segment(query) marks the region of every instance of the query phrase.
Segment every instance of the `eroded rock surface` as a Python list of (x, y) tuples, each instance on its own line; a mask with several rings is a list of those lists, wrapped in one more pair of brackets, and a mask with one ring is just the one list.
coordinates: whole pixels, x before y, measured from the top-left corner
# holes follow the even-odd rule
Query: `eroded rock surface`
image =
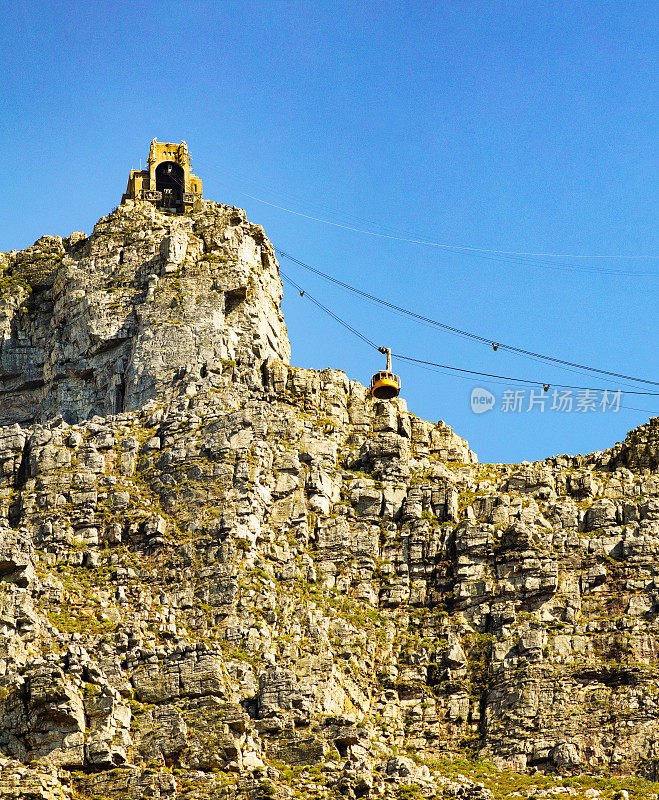
[(166, 396), (175, 381), (200, 379), (213, 386), (225, 371), (232, 371), (248, 385), (261, 385), (259, 368), (268, 357), (289, 361), (290, 349), (280, 308), (281, 284), (273, 249), (260, 227), (247, 222), (243, 211), (204, 201), (195, 213), (185, 216), (164, 215), (147, 204), (128, 201), (111, 214), (99, 220), (89, 238), (78, 232), (67, 239), (44, 237), (25, 251), (2, 254), (5, 271), (0, 312), (0, 423), (46, 420), (60, 413), (68, 423), (139, 408), (149, 399)]
[[(317, 797), (504, 797), (450, 766), (456, 758), (476, 753), (503, 769), (562, 775), (589, 772), (659, 778), (659, 471), (659, 417), (605, 452), (517, 465), (482, 464), (448, 425), (427, 423), (408, 412), (404, 400), (379, 402), (338, 370), (311, 371), (292, 367), (280, 306), (281, 286), (271, 245), (239, 210), (208, 203), (187, 217), (171, 217), (129, 202), (99, 222), (92, 236), (46, 237), (24, 252), (3, 255), (0, 308), (0, 634), (0, 797), (196, 798)], [(613, 791), (594, 789), (589, 797), (613, 797)]]

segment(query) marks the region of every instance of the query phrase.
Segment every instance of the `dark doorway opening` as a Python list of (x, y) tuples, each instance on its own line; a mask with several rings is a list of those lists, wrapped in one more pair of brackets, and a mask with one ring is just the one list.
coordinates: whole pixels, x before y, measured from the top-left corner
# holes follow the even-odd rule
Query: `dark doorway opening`
[(177, 210), (183, 206), (183, 194), (185, 190), (185, 176), (183, 168), (174, 162), (166, 161), (158, 165), (155, 172), (156, 180), (156, 190), (162, 193), (162, 200), (158, 201), (157, 206), (163, 208), (169, 208)]

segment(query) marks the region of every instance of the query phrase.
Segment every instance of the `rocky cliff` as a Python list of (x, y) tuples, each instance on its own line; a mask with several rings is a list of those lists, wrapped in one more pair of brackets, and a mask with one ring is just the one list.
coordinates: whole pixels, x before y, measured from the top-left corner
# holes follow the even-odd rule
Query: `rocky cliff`
[(6, 273), (0, 285), (0, 423), (46, 421), (60, 414), (68, 425), (98, 415), (105, 416), (142, 408), (148, 399), (165, 399), (176, 393), (176, 382), (191, 375), (211, 386), (229, 366), (246, 386), (263, 385), (257, 365), (272, 357), (287, 362), (291, 353), (280, 308), (281, 286), (273, 250), (260, 227), (247, 222), (241, 210), (206, 202), (194, 216), (166, 216), (147, 203), (127, 202), (109, 216), (99, 220), (90, 238), (77, 231), (65, 240), (46, 235), (25, 251), (0, 254), (0, 265)]
[(658, 794), (659, 766), (659, 418), (630, 433), (625, 442), (591, 456), (559, 456), (537, 463), (483, 465), (448, 425), (427, 423), (408, 412), (404, 400), (378, 402), (340, 370), (311, 371), (290, 367), (277, 262), (262, 229), (247, 222), (242, 211), (205, 201), (187, 216), (171, 216), (130, 200), (99, 222), (90, 236), (44, 237), (27, 250), (0, 257), (0, 798), (124, 798), (457, 797), (646, 797)]

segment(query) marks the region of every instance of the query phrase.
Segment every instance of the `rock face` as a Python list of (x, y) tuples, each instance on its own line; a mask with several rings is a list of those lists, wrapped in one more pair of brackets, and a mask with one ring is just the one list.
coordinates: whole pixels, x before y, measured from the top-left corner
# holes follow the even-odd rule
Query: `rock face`
[(77, 233), (63, 241), (58, 237), (44, 237), (24, 252), (3, 254), (4, 277), (0, 318), (0, 423), (43, 421), (60, 414), (67, 423), (141, 408), (148, 399), (166, 397), (175, 381), (204, 378), (210, 387), (230, 368), (247, 385), (261, 385), (260, 367), (269, 357), (289, 361), (290, 349), (280, 308), (281, 286), (273, 250), (260, 227), (247, 223), (243, 211), (204, 201), (191, 216), (172, 216), (159, 213), (148, 204), (128, 201), (99, 221), (90, 237)]
[[(172, 217), (129, 201), (98, 223), (92, 236), (45, 237), (22, 253), (4, 254), (0, 306), (0, 613), (0, 798), (102, 798), (431, 797), (482, 798), (510, 796), (502, 776), (484, 786), (459, 756), (487, 757), (502, 772), (537, 768), (537, 796), (570, 793), (559, 777), (588, 772), (659, 778), (659, 471), (659, 417), (629, 434), (625, 442), (601, 453), (516, 465), (480, 465), (464, 440), (443, 423), (429, 424), (408, 412), (404, 400), (374, 401), (365, 388), (337, 370), (310, 371), (292, 367), (280, 305), (281, 287), (272, 246), (239, 210), (207, 202), (190, 216)], [(614, 797), (601, 782), (584, 797)], [(643, 783), (644, 797), (657, 792), (656, 784)]]

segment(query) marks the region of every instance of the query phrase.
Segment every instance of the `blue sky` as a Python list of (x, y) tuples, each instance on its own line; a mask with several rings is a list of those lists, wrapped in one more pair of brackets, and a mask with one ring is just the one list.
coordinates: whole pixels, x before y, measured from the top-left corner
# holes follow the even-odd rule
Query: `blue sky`
[[(0, 124), (4, 149), (0, 249), (23, 248), (41, 235), (86, 230), (119, 202), (130, 169), (145, 161), (150, 140), (187, 141), (207, 198), (241, 206), (279, 248), (343, 280), (424, 315), (503, 343), (608, 370), (658, 381), (656, 327), (659, 274), (657, 223), (657, 10), (652, 2), (285, 2), (2, 2)], [(528, 391), (521, 412), (501, 411), (502, 392), (519, 385), (441, 374), (398, 362), (409, 409), (423, 418), (446, 421), (468, 439), (482, 461), (512, 461), (604, 449), (659, 411), (659, 397), (624, 397), (620, 411), (559, 412), (528, 410)], [(478, 371), (584, 386), (617, 388), (619, 384), (563, 371), (415, 323), (364, 302), (283, 261), (282, 268), (311, 293), (376, 342), (418, 358)], [(350, 377), (366, 382), (383, 360), (287, 286), (285, 312), (296, 366), (344, 368)], [(319, 223), (254, 200), (249, 195), (301, 213), (376, 232), (485, 249), (614, 258), (506, 258), (385, 239)], [(473, 387), (489, 388), (497, 398), (494, 410), (475, 416), (468, 401)]]

